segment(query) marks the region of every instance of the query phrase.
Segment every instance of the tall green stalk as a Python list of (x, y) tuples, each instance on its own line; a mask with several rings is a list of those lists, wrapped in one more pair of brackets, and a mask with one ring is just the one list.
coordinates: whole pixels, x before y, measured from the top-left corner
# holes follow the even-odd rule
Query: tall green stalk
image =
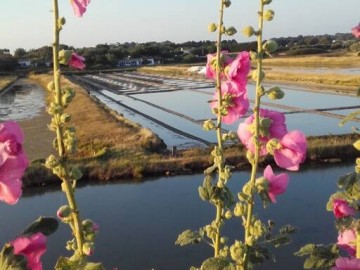
[[(219, 188), (223, 188), (224, 184), (222, 181), (221, 176), (224, 170), (223, 144), (222, 137), (222, 131), (221, 110), (222, 102), (221, 79), (222, 68), (221, 63), (221, 48), (222, 32), (223, 24), (224, 4), (224, 0), (221, 0), (220, 3), (219, 17), (218, 30), (217, 42), (216, 46), (217, 50), (216, 57), (217, 64), (216, 73), (216, 87), (218, 103), (217, 110), (217, 126), (216, 131), (217, 137), (218, 149), (220, 153), (219, 160), (217, 164), (218, 170), (218, 180), (217, 185)], [(220, 233), (222, 218), (224, 210), (224, 206), (222, 201), (218, 201), (216, 205), (216, 220), (215, 218), (216, 233), (214, 247), (214, 257), (219, 257), (220, 245), (221, 233)]]
[[(71, 211), (70, 226), (73, 232), (73, 234), (76, 240), (77, 247), (74, 255), (81, 257), (84, 256), (82, 248), (84, 243), (84, 238), (81, 221), (78, 208), (74, 194), (75, 191), (72, 185), (69, 173), (69, 169), (67, 163), (67, 159), (64, 140), (64, 127), (61, 118), (61, 113), (55, 113), (53, 116), (53, 121), (56, 125), (56, 145), (58, 152), (59, 160), (62, 167), (62, 173), (59, 175), (62, 181), (62, 188), (66, 195)], [(58, 107), (63, 109), (62, 96), (62, 91), (60, 82), (61, 78), (61, 72), (59, 66), (59, 37), (62, 25), (59, 15), (58, 0), (53, 0), (54, 24), (54, 43), (52, 44), (53, 48), (53, 68), (54, 92), (54, 97), (55, 103)]]
[[(256, 91), (254, 109), (254, 118), (255, 124), (254, 141), (255, 149), (253, 158), (249, 160), (252, 166), (251, 175), (249, 182), (252, 189), (250, 197), (247, 204), (247, 213), (245, 229), (244, 243), (248, 246), (252, 246), (250, 231), (251, 223), (253, 215), (253, 210), (255, 193), (254, 190), (259, 161), (260, 147), (259, 135), (260, 117), (260, 99), (263, 94), (262, 85), (262, 57), (257, 57), (257, 67), (256, 74), (257, 72), (256, 83)], [(259, 16), (258, 20), (259, 28), (257, 36), (257, 52), (259, 56), (262, 49), (262, 42), (263, 20), (264, 5), (262, 0), (260, 0), (260, 7)], [(249, 249), (246, 250), (244, 263), (245, 265), (245, 270), (248, 269)]]

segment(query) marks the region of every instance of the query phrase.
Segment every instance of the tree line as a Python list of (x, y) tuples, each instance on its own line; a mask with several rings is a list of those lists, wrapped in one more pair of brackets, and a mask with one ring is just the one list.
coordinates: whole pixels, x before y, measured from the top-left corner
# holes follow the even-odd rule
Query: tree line
[[(87, 68), (96, 69), (114, 68), (118, 66), (118, 61), (122, 59), (132, 59), (143, 58), (143, 64), (147, 64), (147, 59), (160, 59), (163, 64), (184, 63), (190, 63), (205, 62), (207, 54), (216, 52), (215, 41), (204, 40), (206, 41), (189, 41), (181, 43), (175, 43), (168, 41), (139, 43), (131, 42), (108, 44), (99, 44), (94, 47), (75, 48), (67, 45), (61, 45), (61, 49), (74, 50), (79, 54), (85, 57)], [(341, 50), (360, 51), (360, 43), (349, 33), (338, 33), (334, 35), (302, 36), (273, 38), (279, 46), (276, 54), (291, 55), (315, 54)], [(26, 50), (23, 48), (17, 48), (12, 55), (8, 49), (0, 49), (0, 71), (10, 71), (19, 68), (19, 60), (30, 60), (32, 67), (45, 67), (51, 65), (52, 53), (52, 46), (44, 46), (36, 49)], [(230, 52), (234, 52), (256, 50), (257, 45), (256, 41), (250, 42), (238, 42), (234, 39), (222, 41), (222, 48)]]

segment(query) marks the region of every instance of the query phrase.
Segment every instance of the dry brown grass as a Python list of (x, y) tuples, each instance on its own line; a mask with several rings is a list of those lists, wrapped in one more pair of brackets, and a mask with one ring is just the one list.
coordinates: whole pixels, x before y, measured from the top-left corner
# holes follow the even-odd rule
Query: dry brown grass
[(264, 66), (297, 67), (311, 67), (334, 68), (343, 68), (356, 67), (360, 67), (360, 58), (354, 55), (349, 55), (347, 56), (339, 56), (333, 57), (327, 56), (309, 56), (287, 57), (277, 57), (269, 59), (264, 59)]
[(0, 94), (2, 90), (3, 90), (14, 81), (17, 79), (17, 76), (0, 76)]

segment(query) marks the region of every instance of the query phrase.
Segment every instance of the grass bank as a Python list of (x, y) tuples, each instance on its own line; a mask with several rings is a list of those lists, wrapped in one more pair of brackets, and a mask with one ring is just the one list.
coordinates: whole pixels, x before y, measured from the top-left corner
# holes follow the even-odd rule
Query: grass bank
[(18, 77), (16, 76), (0, 76), (0, 93), (4, 90), (15, 81)]
[[(123, 117), (106, 108), (99, 102), (90, 97), (85, 90), (63, 78), (63, 87), (71, 87), (76, 90), (77, 94), (74, 100), (67, 109), (68, 113), (72, 114), (72, 125), (76, 127), (78, 139), (78, 153), (71, 157), (71, 163), (81, 167), (84, 173), (83, 181), (105, 181), (127, 179), (137, 179), (147, 176), (156, 176), (185, 174), (201, 172), (212, 163), (210, 156), (211, 148), (205, 149), (197, 148), (179, 151), (173, 155), (165, 146), (160, 138), (149, 130), (129, 121)], [(307, 163), (314, 163), (343, 162), (354, 160), (355, 156), (358, 154), (352, 146), (358, 135), (346, 135), (336, 136), (308, 137), (309, 149)], [(27, 171), (24, 181), (24, 186), (45, 185), (56, 181), (44, 168), (41, 164), (42, 160), (37, 160)], [(245, 151), (241, 145), (237, 144), (226, 148), (225, 154), (227, 162), (239, 170), (249, 168), (244, 155)], [(48, 75), (35, 75), (34, 79), (44, 86), (52, 78)], [(264, 161), (264, 163), (272, 162), (270, 158)], [(45, 130), (48, 123), (42, 123)]]

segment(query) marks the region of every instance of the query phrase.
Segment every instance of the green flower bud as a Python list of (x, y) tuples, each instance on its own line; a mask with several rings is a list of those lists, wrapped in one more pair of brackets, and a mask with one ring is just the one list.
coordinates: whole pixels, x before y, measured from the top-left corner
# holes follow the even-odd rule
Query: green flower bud
[(264, 192), (268, 190), (268, 181), (263, 177), (259, 177), (261, 178), (256, 179), (255, 186), (258, 192)]
[(61, 50), (59, 53), (59, 63), (62, 64), (67, 65), (73, 53), (73, 51), (69, 50)]
[(357, 140), (353, 145), (356, 149), (360, 151), (360, 140)]
[(355, 170), (357, 174), (360, 174), (360, 158), (358, 158), (357, 157), (356, 162)]
[(266, 91), (266, 95), (270, 98), (268, 99), (275, 100), (282, 99), (284, 96), (285, 95), (283, 91), (278, 87), (274, 87), (270, 88), (270, 89)]
[(273, 20), (274, 16), (274, 11), (270, 9), (268, 10), (266, 10), (263, 15), (264, 20), (269, 21)]
[(267, 151), (272, 155), (274, 155), (274, 151), (278, 149), (281, 149), (281, 145), (277, 139), (272, 139), (267, 142), (266, 147)]
[(63, 25), (65, 25), (66, 21), (64, 17), (61, 17), (59, 20), (59, 24), (62, 26)]
[(230, 248), (230, 254), (232, 259), (237, 262), (242, 261), (246, 250), (246, 248), (243, 244), (243, 243), (239, 241), (235, 241), (235, 242)]
[(66, 113), (65, 113), (61, 115), (60, 118), (61, 123), (68, 123), (71, 119), (71, 115)]
[(62, 106), (61, 106), (54, 102), (51, 102), (48, 108), (47, 109), (47, 110), (50, 115), (61, 114), (62, 114), (63, 110)]
[(229, 247), (228, 246), (224, 246), (223, 249), (220, 250), (220, 256), (225, 258), (228, 257), (229, 253)]
[(230, 27), (226, 29), (226, 35), (231, 36), (237, 33), (237, 31), (235, 27)]
[(69, 174), (70, 179), (74, 181), (78, 180), (83, 176), (82, 171), (78, 168), (72, 168)]
[(265, 42), (262, 47), (263, 49), (264, 50), (269, 53), (273, 53), (274, 52), (278, 49), (278, 45), (276, 41), (272, 40), (269, 40)]
[(72, 211), (68, 205), (64, 205), (60, 207), (57, 212), (57, 217), (62, 220), (62, 221), (66, 223), (70, 222), (72, 218), (71, 217)]
[(230, 7), (231, 3), (231, 1), (229, 0), (225, 0), (224, 3), (224, 5), (226, 8)]
[(217, 29), (217, 25), (215, 23), (211, 23), (210, 25), (209, 23), (208, 30), (210, 32), (215, 32)]
[[(254, 70), (251, 75), (252, 79), (252, 80), (256, 82), (258, 78), (258, 71), (256, 70)], [(260, 76), (260, 82), (265, 78), (265, 74), (261, 69)]]
[(49, 92), (53, 92), (55, 90), (55, 86), (54, 81), (50, 81), (47, 85), (47, 89)]
[(244, 28), (243, 27), (242, 32), (245, 37), (250, 37), (254, 35), (255, 33), (255, 31), (253, 27), (252, 26), (248, 26)]
[(269, 5), (272, 1), (273, 0), (263, 0), (263, 5)]
[(76, 92), (72, 89), (70, 88), (66, 88), (62, 96), (62, 103), (64, 107), (67, 107), (70, 102), (72, 101), (75, 96)]
[(227, 242), (227, 238), (225, 237), (221, 237), (220, 240), (221, 243), (224, 244)]
[(226, 210), (225, 217), (226, 219), (230, 219), (232, 217), (232, 213), (229, 209), (227, 212)]
[(87, 242), (83, 244), (82, 250), (85, 255), (89, 256), (93, 255), (95, 247), (94, 243), (92, 242)]
[(204, 121), (203, 125), (203, 129), (206, 131), (215, 130), (216, 128), (216, 127), (213, 121), (209, 119), (209, 120)]
[(66, 249), (70, 251), (75, 250), (76, 250), (76, 246), (75, 239), (73, 239), (71, 240), (66, 242)]
[(253, 191), (253, 187), (251, 183), (247, 182), (249, 183), (246, 183), (243, 187), (242, 192), (246, 195), (251, 196)]
[(60, 162), (58, 160), (55, 156), (51, 154), (46, 160), (45, 165), (45, 167), (49, 169), (53, 169), (54, 167), (59, 166)]
[(244, 204), (237, 202), (239, 203), (236, 203), (234, 210), (234, 215), (237, 217), (243, 216), (245, 213), (245, 209), (246, 211), (245, 205), (242, 205)]
[(250, 51), (250, 56), (251, 60), (253, 60), (254, 61), (259, 59), (259, 54), (258, 56), (257, 52)]
[(239, 140), (238, 139), (238, 137), (236, 132), (232, 131), (231, 130), (228, 134), (229, 139), (233, 141)]
[(252, 164), (254, 160), (254, 155), (251, 151), (247, 151), (246, 153), (246, 157), (250, 164), (251, 163)]

